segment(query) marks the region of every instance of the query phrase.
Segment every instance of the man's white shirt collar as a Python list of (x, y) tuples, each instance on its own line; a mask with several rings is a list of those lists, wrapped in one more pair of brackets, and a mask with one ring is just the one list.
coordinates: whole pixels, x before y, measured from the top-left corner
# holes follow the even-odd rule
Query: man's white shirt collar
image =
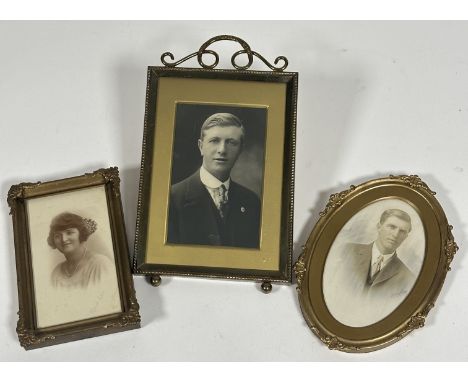
[(372, 266), (377, 263), (380, 256), (382, 255), (383, 257), (383, 261), (381, 266), (381, 270), (382, 270), (396, 253), (396, 251), (390, 254), (382, 254), (378, 248), (375, 242), (374, 241), (372, 248), (372, 257), (371, 262)]
[(215, 189), (219, 187), (220, 187), (223, 183), (227, 190), (229, 190), (230, 184), (230, 177), (224, 182), (222, 182), (214, 176), (207, 171), (203, 166), (201, 166), (200, 171), (200, 178), (202, 183), (207, 187), (211, 189)]

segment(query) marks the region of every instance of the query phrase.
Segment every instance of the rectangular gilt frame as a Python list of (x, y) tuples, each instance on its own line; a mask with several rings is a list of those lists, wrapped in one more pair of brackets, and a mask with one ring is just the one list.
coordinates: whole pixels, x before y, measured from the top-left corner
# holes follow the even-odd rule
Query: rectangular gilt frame
[[(15, 244), (19, 308), (18, 315), (17, 332), (20, 343), (26, 350), (102, 335), (133, 329), (140, 327), (139, 306), (136, 299), (129, 261), (129, 255), (119, 188), (120, 182), (118, 170), (115, 166), (107, 169), (102, 169), (80, 176), (41, 183), (22, 183), (11, 187), (8, 196), (8, 201), (11, 211)], [(117, 277), (122, 308), (122, 312), (58, 325), (52, 327), (40, 329), (36, 327), (33, 271), (32, 266), (31, 248), (26, 203), (26, 199), (83, 189), (104, 184), (117, 272)]]
[[(293, 243), (293, 208), (295, 141), (298, 74), (293, 72), (276, 72), (233, 70), (194, 69), (166, 67), (148, 67), (145, 119), (143, 142), (133, 268), (135, 274), (154, 276), (165, 275), (196, 276), (202, 277), (238, 279), (272, 282), (291, 282), (292, 274), (291, 270)], [(267, 140), (274, 141), (276, 136), (283, 137), (281, 146), (266, 154), (264, 187), (269, 186), (267, 176), (270, 156), (279, 153), (283, 158), (281, 166), (282, 178), (279, 183), (278, 192), (281, 196), (279, 200), (264, 206), (262, 210), (278, 208), (279, 220), (277, 233), (279, 238), (278, 254), (270, 252), (266, 256), (274, 257), (278, 265), (276, 269), (259, 269), (251, 265), (233, 267), (216, 264), (210, 260), (196, 264), (182, 264), (165, 260), (161, 262), (147, 257), (164, 256), (167, 249), (163, 240), (158, 241), (155, 252), (148, 249), (148, 239), (152, 237), (154, 232), (149, 233), (150, 210), (157, 197), (162, 211), (167, 211), (167, 198), (169, 185), (171, 162), (155, 161), (162, 148), (172, 147), (174, 128), (168, 121), (172, 121), (171, 112), (159, 104), (169, 97), (183, 101), (193, 83), (200, 84), (200, 103), (209, 98), (206, 94), (212, 83), (217, 84), (219, 98), (225, 101), (224, 94), (235, 89), (236, 100), (244, 98), (250, 100), (247, 93), (265, 94), (269, 86), (284, 85), (284, 96), (273, 99), (272, 104), (284, 109), (284, 120), (275, 121), (275, 127), (282, 126), (271, 133)], [(164, 130), (169, 131), (159, 140), (155, 137)], [(262, 237), (263, 242), (274, 241), (275, 237)], [(183, 257), (182, 249), (170, 253)], [(227, 250), (217, 246), (220, 255)], [(169, 87), (164, 84), (168, 79), (173, 86)], [(159, 233), (165, 229), (160, 225)], [(174, 93), (170, 97), (166, 93)]]

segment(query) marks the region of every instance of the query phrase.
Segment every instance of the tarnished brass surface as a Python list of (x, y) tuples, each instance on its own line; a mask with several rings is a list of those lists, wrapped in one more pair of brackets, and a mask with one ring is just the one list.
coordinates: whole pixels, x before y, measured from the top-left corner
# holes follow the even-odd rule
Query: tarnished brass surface
[(149, 279), (150, 282), (153, 287), (157, 287), (161, 284), (161, 280), (162, 281), (160, 276), (155, 274), (150, 276)]
[[(80, 176), (47, 182), (25, 183), (11, 186), (7, 198), (13, 220), (19, 305), (17, 331), (20, 343), (26, 350), (127, 330), (140, 328), (139, 306), (136, 297), (128, 259), (129, 255), (119, 188), (120, 180), (117, 167), (105, 168)], [(107, 196), (110, 224), (113, 240), (122, 312), (42, 329), (37, 329), (35, 315), (35, 302), (29, 239), (29, 229), (25, 201), (30, 198), (92, 187), (104, 184)]]
[(264, 281), (263, 283), (262, 281), (261, 287), (262, 291), (266, 294), (269, 294), (272, 290), (272, 285), (270, 281)]
[[(418, 328), (422, 328), (429, 312), (433, 307), (444, 282), (451, 263), (458, 248), (451, 233), (452, 227), (448, 223), (443, 210), (435, 197), (435, 193), (416, 175), (405, 175), (395, 176), (391, 175), (386, 178), (375, 179), (332, 195), (310, 235), (303, 252), (294, 266), (297, 282), (298, 296), (302, 312), (308, 325), (321, 341), (331, 349), (349, 352), (368, 352), (377, 350), (394, 343)], [(347, 326), (336, 320), (327, 309), (323, 295), (322, 278), (326, 259), (331, 246), (340, 230), (351, 217), (368, 204), (394, 196), (409, 203), (418, 211), (426, 233), (426, 252), (420, 273), (413, 288), (400, 305), (385, 318), (371, 325), (362, 327), (353, 327)]]
[[(267, 279), (277, 282), (291, 282), (293, 238), (292, 234), (293, 212), (295, 140), (298, 73), (231, 70), (191, 69), (168, 67), (148, 67), (148, 78), (143, 142), (133, 266), (135, 274), (150, 275), (154, 274), (254, 280), (261, 281)], [(197, 246), (175, 246), (165, 244), (166, 223), (168, 207), (167, 202), (170, 185), (171, 153), (173, 136), (175, 103), (181, 100), (186, 102), (268, 107), (268, 119), (264, 185), (261, 247), (253, 257), (250, 249)]]

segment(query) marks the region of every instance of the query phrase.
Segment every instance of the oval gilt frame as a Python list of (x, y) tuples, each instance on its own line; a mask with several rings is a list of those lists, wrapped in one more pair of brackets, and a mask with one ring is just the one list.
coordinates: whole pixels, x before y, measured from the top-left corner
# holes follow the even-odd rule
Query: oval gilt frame
[[(294, 268), (297, 279), (297, 291), (302, 312), (309, 327), (329, 349), (347, 352), (368, 352), (377, 350), (392, 344), (401, 339), (415, 329), (423, 327), (427, 315), (434, 305), (450, 268), (450, 264), (458, 248), (455, 242), (443, 209), (435, 198), (435, 193), (416, 175), (391, 176), (372, 180), (357, 186), (352, 186), (347, 190), (331, 195), (326, 207), (320, 214), (320, 218), (312, 231)], [(399, 199), (414, 207), (421, 219), (425, 234), (425, 251), (421, 267), (413, 286), (401, 303), (384, 318), (365, 326), (348, 326), (337, 320), (330, 312), (325, 301), (323, 282), (325, 264), (332, 245), (343, 227), (356, 213), (372, 203), (389, 198)]]

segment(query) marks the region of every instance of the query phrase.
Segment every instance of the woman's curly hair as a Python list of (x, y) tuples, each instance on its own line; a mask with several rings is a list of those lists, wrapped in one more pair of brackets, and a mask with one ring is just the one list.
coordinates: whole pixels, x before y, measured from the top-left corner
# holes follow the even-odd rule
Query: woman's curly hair
[(79, 238), (80, 242), (86, 241), (91, 234), (95, 232), (97, 227), (97, 223), (91, 219), (83, 218), (80, 216), (69, 212), (65, 212), (60, 214), (53, 218), (50, 227), (49, 235), (48, 236), (47, 241), (50, 247), (56, 250), (56, 246), (54, 240), (54, 235), (56, 232), (65, 230), (70, 228), (74, 228), (78, 229), (79, 233)]

